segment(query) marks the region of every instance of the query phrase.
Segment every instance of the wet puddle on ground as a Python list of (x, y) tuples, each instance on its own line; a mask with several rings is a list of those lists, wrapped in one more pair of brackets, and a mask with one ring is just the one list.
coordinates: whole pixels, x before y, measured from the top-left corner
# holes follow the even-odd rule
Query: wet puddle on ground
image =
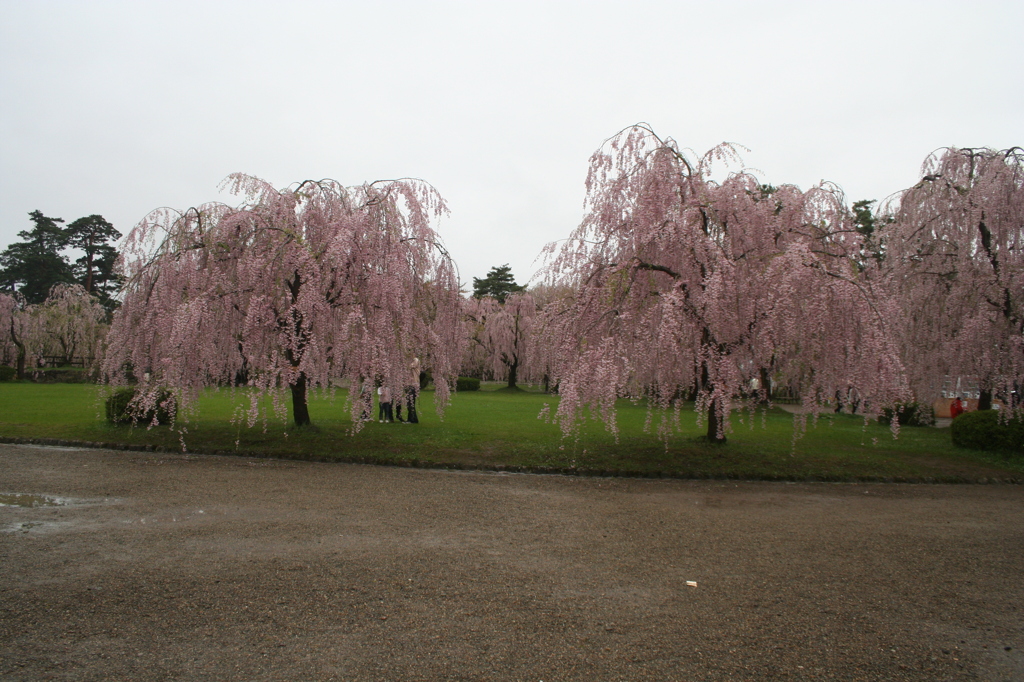
[(67, 528), (75, 524), (75, 518), (66, 518), (66, 514), (73, 514), (73, 509), (100, 504), (115, 502), (113, 498), (92, 499), (67, 497), (51, 494), (11, 492), (0, 492), (0, 520), (7, 522), (0, 526), (0, 533), (28, 533), (30, 529), (36, 531), (49, 531), (61, 528)]
[(43, 507), (66, 506), (70, 501), (69, 499), (50, 495), (26, 493), (0, 493), (0, 507)]

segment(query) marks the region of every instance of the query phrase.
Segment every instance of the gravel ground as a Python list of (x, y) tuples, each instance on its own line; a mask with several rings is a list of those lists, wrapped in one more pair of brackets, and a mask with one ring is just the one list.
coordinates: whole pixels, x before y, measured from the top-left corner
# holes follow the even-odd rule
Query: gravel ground
[(57, 496), (61, 505), (26, 507), (26, 498), (2, 497), (0, 523), (0, 678), (7, 680), (657, 680), (784, 679), (897, 680), (1024, 680), (1024, 486), (973, 486), (695, 482), (452, 472), (349, 465), (0, 445), (0, 492)]

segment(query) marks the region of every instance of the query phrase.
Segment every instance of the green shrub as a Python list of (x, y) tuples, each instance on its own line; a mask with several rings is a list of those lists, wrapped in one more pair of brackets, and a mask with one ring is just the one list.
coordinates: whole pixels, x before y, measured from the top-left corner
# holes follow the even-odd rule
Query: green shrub
[(0, 381), (10, 381), (15, 378), (17, 373), (15, 368), (7, 366), (0, 366)]
[(930, 426), (935, 424), (934, 412), (931, 406), (918, 404), (920, 403), (897, 403), (894, 408), (885, 408), (879, 417), (878, 421), (882, 424), (890, 425), (894, 412), (897, 414), (899, 424), (906, 426)]
[[(142, 414), (137, 413), (135, 407), (132, 403), (136, 397), (136, 389), (130, 388), (121, 388), (114, 391), (106, 400), (106, 417), (108, 421), (114, 424), (135, 422), (141, 424), (151, 424), (155, 416), (159, 424), (166, 424), (170, 423), (175, 402), (173, 394), (165, 389), (161, 389), (157, 397), (157, 407)], [(169, 402), (169, 406), (164, 405)]]
[(477, 378), (467, 377), (458, 377), (456, 387), (456, 392), (473, 391), (479, 391), (481, 381)]
[(1000, 412), (996, 410), (980, 410), (961, 414), (951, 422), (951, 435), (953, 444), (960, 447), (1017, 454), (1024, 454), (1024, 420), (1017, 416), (1007, 422), (1000, 420)]

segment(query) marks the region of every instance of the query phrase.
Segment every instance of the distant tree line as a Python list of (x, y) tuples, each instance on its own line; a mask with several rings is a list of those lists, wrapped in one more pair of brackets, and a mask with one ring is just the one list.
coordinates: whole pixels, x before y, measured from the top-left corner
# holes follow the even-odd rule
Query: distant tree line
[[(27, 304), (42, 304), (56, 284), (79, 284), (87, 294), (95, 296), (108, 311), (116, 305), (113, 296), (120, 285), (114, 269), (118, 254), (114, 244), (122, 235), (100, 215), (92, 215), (80, 218), (64, 226), (64, 219), (47, 216), (37, 209), (28, 214), (34, 226), (17, 234), (23, 241), (13, 243), (0, 253), (0, 292), (21, 294)], [(73, 250), (83, 254), (73, 261), (66, 251)]]

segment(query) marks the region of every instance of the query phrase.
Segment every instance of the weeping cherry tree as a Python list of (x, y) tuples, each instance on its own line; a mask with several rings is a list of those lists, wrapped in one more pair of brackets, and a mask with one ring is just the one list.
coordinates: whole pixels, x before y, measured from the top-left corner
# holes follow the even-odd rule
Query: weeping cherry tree
[(912, 385), (919, 397), (936, 396), (946, 375), (978, 378), (981, 391), (980, 408), (988, 408), (995, 390), (1012, 402), (1024, 380), (1024, 150), (964, 149), (949, 148), (931, 154), (922, 165), (922, 178), (916, 185), (896, 195), (881, 211), (887, 220), (880, 239), (885, 251), (879, 269), (887, 277), (903, 308), (902, 344)]
[(358, 430), (363, 407), (356, 394), (376, 382), (406, 387), (416, 357), (433, 372), (439, 411), (445, 406), (463, 348), (457, 273), (431, 223), (447, 208), (435, 189), (418, 180), (381, 181), (350, 188), (329, 180), (305, 182), (280, 190), (255, 177), (235, 173), (224, 182), (245, 199), (238, 208), (215, 203), (181, 212), (158, 210), (145, 219), (128, 235), (123, 253), (126, 285), (109, 334), (104, 370), (110, 383), (141, 382), (139, 409), (150, 409), (163, 387), (174, 389), (183, 407), (193, 402), (200, 388), (213, 385), (250, 386), (249, 425), (258, 418), (260, 396), (271, 393), (280, 412), (280, 390), (289, 389), (295, 425), (310, 425), (306, 393), (311, 389), (347, 384), (353, 421)]
[[(711, 442), (725, 442), (729, 415), (743, 397), (758, 393), (757, 382), (766, 376), (797, 389), (810, 410), (855, 391), (869, 412), (905, 396), (900, 358), (886, 325), (896, 308), (860, 277), (854, 256), (861, 252), (861, 240), (838, 188), (826, 184), (803, 192), (794, 186), (768, 187), (746, 172), (731, 173), (720, 183), (712, 180), (712, 165), (738, 161), (734, 147), (724, 144), (695, 159), (680, 150), (671, 139), (662, 140), (647, 125), (636, 125), (611, 138), (590, 160), (584, 220), (565, 243), (549, 246), (548, 282), (568, 286), (576, 294), (552, 309), (543, 324), (552, 379), (558, 383), (561, 399), (555, 418), (570, 432), (587, 407), (615, 431), (615, 399), (645, 397), (653, 407), (678, 409), (684, 397), (694, 398)], [(679, 420), (666, 414), (661, 426), (667, 434)]]
[(469, 364), (483, 368), (486, 374), (498, 380), (506, 380), (508, 388), (516, 388), (519, 380), (528, 368), (529, 348), (532, 341), (533, 322), (538, 312), (537, 304), (529, 293), (517, 292), (508, 294), (503, 303), (490, 296), (469, 299), (465, 304), (469, 338)]
[(3, 364), (12, 363), (16, 371), (16, 377), (20, 380), (25, 379), (25, 367), (27, 355), (27, 347), (29, 331), (31, 324), (29, 312), (32, 306), (28, 305), (23, 297), (19, 292), (9, 293), (0, 292), (0, 360)]
[(99, 298), (89, 293), (82, 285), (61, 283), (53, 286), (47, 299), (42, 303), (32, 307), (29, 312), (32, 353), (37, 356), (55, 357), (60, 365), (71, 365), (77, 358), (81, 358), (86, 366), (101, 355), (101, 345), (108, 328), (106, 322), (107, 312), (100, 302)]

